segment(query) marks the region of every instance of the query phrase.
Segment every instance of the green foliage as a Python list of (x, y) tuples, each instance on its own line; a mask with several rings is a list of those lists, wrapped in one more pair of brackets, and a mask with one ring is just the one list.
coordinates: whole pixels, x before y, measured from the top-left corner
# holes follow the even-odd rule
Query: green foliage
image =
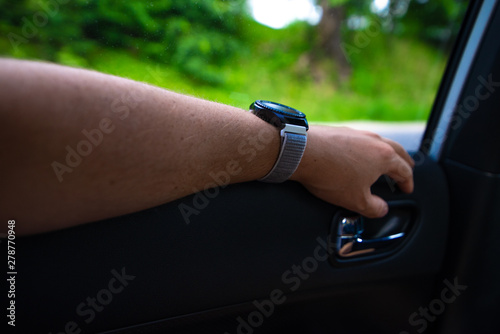
[[(245, 45), (240, 38), (242, 22), (248, 19), (245, 14), (244, 0), (152, 0), (148, 1), (132, 0), (127, 1), (111, 0), (74, 0), (61, 5), (55, 0), (42, 0), (38, 1), (20, 0), (12, 4), (8, 13), (3, 10), (0, 18), (2, 22), (10, 26), (10, 31), (19, 36), (24, 36), (23, 30), (26, 20), (33, 23), (36, 12), (47, 17), (47, 23), (40, 26), (31, 41), (43, 45), (51, 61), (63, 61), (69, 51), (80, 57), (89, 57), (95, 52), (97, 46), (124, 50), (140, 58), (150, 58), (161, 63), (172, 64), (194, 79), (213, 84), (220, 84), (224, 81), (217, 74), (216, 68), (244, 49)], [(6, 0), (0, 0), (0, 4), (4, 4)]]
[[(430, 26), (420, 13), (407, 13), (402, 17), (390, 16), (382, 17), (370, 12), (370, 1), (354, 0), (344, 3), (346, 15), (362, 15), (383, 28), (375, 32), (367, 29), (350, 30), (344, 24), (343, 43), (352, 46), (354, 51), (347, 57), (352, 68), (350, 78), (344, 82), (338, 81), (335, 62), (327, 58), (318, 61), (313, 51), (317, 41), (317, 28), (304, 23), (296, 23), (282, 30), (276, 30), (260, 25), (245, 15), (245, 0), (155, 0), (149, 1), (87, 0), (70, 0), (55, 7), (56, 0), (0, 0), (0, 4), (10, 9), (0, 12), (0, 50), (5, 55), (23, 58), (44, 59), (72, 66), (80, 66), (145, 82), (176, 91), (245, 108), (255, 99), (268, 99), (291, 105), (307, 113), (312, 122), (329, 122), (356, 119), (389, 120), (421, 120), (426, 119), (444, 69), (446, 57), (442, 50), (435, 47), (436, 40), (428, 37), (425, 27)], [(464, 11), (447, 5), (452, 0), (446, 0), (433, 11), (438, 28)], [(38, 13), (46, 13), (46, 23)], [(412, 0), (409, 10), (418, 5)], [(391, 0), (392, 5), (404, 0)]]
[(104, 51), (93, 63), (95, 69), (113, 74), (151, 83), (172, 90), (248, 109), (249, 103), (256, 99), (266, 99), (281, 102), (295, 107), (307, 113), (309, 119), (313, 122), (332, 122), (356, 119), (401, 121), (406, 120), (423, 120), (427, 117), (445, 65), (445, 58), (437, 51), (421, 43), (396, 37), (386, 41), (383, 34), (374, 39), (370, 43), (351, 59), (353, 68), (351, 79), (340, 87), (333, 78), (317, 82), (310, 68), (300, 62), (308, 50), (308, 37), (310, 32), (305, 24), (296, 24), (284, 30), (275, 30), (252, 23), (247, 37), (252, 43), (249, 57), (237, 58), (219, 68), (219, 74), (226, 78), (225, 84), (220, 86), (198, 86), (186, 79), (183, 73), (167, 65), (160, 65), (150, 60), (139, 60), (121, 52), (113, 50)]
[[(349, 0), (326, 0), (329, 6), (334, 7), (341, 6), (345, 6), (349, 4)], [(317, 1), (320, 2), (319, 0)]]
[(449, 41), (451, 36), (455, 36), (458, 32), (460, 19), (464, 14), (467, 7), (468, 0), (441, 0), (437, 1), (405, 0), (391, 0), (387, 13), (386, 21), (390, 24), (392, 33), (397, 35), (415, 38), (422, 40), (435, 45), (440, 45)]
[[(356, 119), (397, 121), (408, 120), (423, 120), (427, 118), (445, 63), (437, 52), (409, 41), (396, 39), (386, 51), (374, 52), (378, 47), (377, 43), (364, 49), (356, 61), (364, 61), (361, 66), (355, 68), (351, 79), (345, 86), (334, 89), (332, 80), (317, 83), (311, 75), (295, 75), (296, 63), (285, 64), (277, 62), (271, 58), (249, 57), (223, 67), (220, 70), (227, 79), (223, 86), (195, 86), (180, 72), (171, 67), (146, 60), (139, 60), (118, 51), (108, 50), (104, 51), (95, 63), (94, 69), (150, 83), (172, 90), (248, 109), (249, 103), (256, 99), (266, 99), (278, 101), (295, 107), (307, 113), (309, 119), (313, 122), (332, 122)], [(422, 68), (428, 69), (422, 74)], [(273, 31), (268, 31), (271, 37)]]

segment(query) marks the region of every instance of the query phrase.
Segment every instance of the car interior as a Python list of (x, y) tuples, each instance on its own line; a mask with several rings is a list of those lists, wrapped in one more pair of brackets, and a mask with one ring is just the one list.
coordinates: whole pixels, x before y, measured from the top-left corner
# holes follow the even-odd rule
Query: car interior
[[(59, 231), (17, 238), (18, 273), (16, 285), (17, 322), (16, 331), (20, 333), (221, 333), (336, 333), (498, 333), (497, 315), (500, 310), (500, 244), (495, 240), (500, 234), (500, 127), (500, 42), (500, 6), (496, 0), (470, 1), (445, 70), (424, 132), (412, 136), (407, 147), (416, 163), (414, 170), (415, 190), (411, 195), (401, 192), (390, 178), (382, 176), (371, 189), (389, 203), (389, 212), (384, 218), (370, 219), (318, 199), (297, 183), (290, 181), (279, 184), (257, 182), (229, 185), (210, 192), (201, 192), (151, 209)], [(192, 207), (187, 221), (181, 206)]]

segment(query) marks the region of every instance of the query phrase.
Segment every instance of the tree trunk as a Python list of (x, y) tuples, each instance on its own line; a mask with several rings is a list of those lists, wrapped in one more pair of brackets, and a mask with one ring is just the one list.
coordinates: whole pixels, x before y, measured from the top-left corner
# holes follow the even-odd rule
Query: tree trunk
[(342, 82), (350, 76), (351, 68), (348, 60), (341, 47), (341, 24), (345, 17), (345, 8), (342, 6), (338, 6), (332, 7), (327, 0), (322, 0), (321, 5), (323, 12), (322, 17), (318, 25), (319, 37), (319, 47), (326, 56), (334, 60), (337, 66), (339, 73), (339, 77)]

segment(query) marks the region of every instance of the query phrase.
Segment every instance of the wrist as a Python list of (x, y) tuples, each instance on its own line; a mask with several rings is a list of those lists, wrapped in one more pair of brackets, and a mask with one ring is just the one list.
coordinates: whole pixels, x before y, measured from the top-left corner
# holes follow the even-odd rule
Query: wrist
[(305, 114), (293, 108), (274, 102), (262, 100), (257, 100), (250, 105), (250, 112), (274, 127), (280, 135), (280, 149), (278, 157), (271, 170), (263, 177), (258, 180), (260, 181), (274, 183), (280, 183), (290, 179), (296, 170), (302, 158), (307, 142), (307, 131), (309, 127)]
[(234, 142), (233, 146), (236, 151), (233, 160), (237, 161), (240, 166), (242, 166), (243, 172), (239, 176), (234, 179), (235, 183), (259, 180), (269, 173), (272, 169), (279, 155), (280, 147), (280, 137), (278, 132), (275, 127), (260, 119), (246, 112), (245, 118), (248, 117), (247, 121), (244, 128), (245, 134), (240, 132), (240, 139)]

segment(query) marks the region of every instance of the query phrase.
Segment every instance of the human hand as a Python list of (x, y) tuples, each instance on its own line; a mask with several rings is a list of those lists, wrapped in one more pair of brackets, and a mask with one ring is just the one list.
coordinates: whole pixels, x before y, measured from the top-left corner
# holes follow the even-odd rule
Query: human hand
[(311, 126), (308, 132), (308, 142), (301, 162), (291, 179), (300, 182), (314, 195), (328, 202), (359, 213), (370, 218), (383, 217), (388, 211), (388, 205), (383, 199), (371, 193), (370, 186), (382, 175), (386, 175), (395, 180), (402, 191), (410, 194), (413, 190), (413, 172), (414, 162), (401, 145), (391, 140), (370, 132), (341, 127)]

